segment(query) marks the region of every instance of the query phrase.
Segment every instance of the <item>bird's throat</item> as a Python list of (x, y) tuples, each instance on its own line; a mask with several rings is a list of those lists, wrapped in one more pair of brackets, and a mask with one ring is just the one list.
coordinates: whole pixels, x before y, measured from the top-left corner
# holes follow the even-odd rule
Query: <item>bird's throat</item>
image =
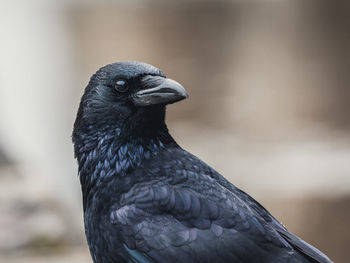
[(87, 132), (80, 137), (80, 139), (75, 141), (75, 151), (79, 166), (79, 174), (83, 192), (84, 206), (86, 202), (90, 197), (92, 193), (96, 192), (97, 188), (104, 188), (112, 180), (125, 178), (131, 175), (133, 171), (139, 167), (144, 160), (149, 160), (156, 157), (164, 148), (165, 145), (171, 144), (176, 145), (165, 126), (156, 133), (153, 131), (145, 134), (148, 136), (138, 136), (138, 132), (126, 133), (125, 127), (120, 128), (107, 126), (102, 129), (96, 130), (94, 127), (90, 127), (91, 133)]

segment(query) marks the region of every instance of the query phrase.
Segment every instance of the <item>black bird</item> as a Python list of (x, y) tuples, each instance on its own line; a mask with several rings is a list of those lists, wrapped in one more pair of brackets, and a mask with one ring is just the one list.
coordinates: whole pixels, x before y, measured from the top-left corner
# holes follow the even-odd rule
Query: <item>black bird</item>
[(137, 62), (119, 62), (102, 67), (92, 77), (82, 97), (74, 127), (73, 136), (74, 150), (79, 166), (79, 174), (82, 188), (85, 230), (92, 258), (95, 263), (135, 262), (140, 263), (165, 262), (199, 262), (203, 263), (222, 262), (331, 262), (323, 253), (286, 230), (269, 212), (250, 196), (236, 187), (208, 165), (180, 147), (169, 133), (165, 121), (165, 111), (166, 105), (185, 99), (188, 95), (183, 87), (175, 81), (167, 78), (160, 70), (148, 64)]

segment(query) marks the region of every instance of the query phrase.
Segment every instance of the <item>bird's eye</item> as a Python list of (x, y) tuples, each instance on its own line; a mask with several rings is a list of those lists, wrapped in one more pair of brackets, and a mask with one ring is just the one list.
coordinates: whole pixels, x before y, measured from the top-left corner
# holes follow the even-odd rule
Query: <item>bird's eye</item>
[(128, 87), (126, 81), (122, 80), (117, 80), (115, 83), (115, 84), (114, 88), (119, 92), (126, 92), (128, 91)]

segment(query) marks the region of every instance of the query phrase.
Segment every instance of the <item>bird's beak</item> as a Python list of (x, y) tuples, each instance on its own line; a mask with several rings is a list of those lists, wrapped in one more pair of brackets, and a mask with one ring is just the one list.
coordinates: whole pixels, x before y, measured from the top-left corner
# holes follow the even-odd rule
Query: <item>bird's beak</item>
[(181, 84), (171, 79), (166, 78), (159, 76), (154, 76), (148, 75), (143, 77), (141, 81), (143, 89), (131, 95), (131, 99), (135, 106), (145, 106), (157, 104), (170, 104), (184, 99), (188, 97), (188, 95), (186, 91)]

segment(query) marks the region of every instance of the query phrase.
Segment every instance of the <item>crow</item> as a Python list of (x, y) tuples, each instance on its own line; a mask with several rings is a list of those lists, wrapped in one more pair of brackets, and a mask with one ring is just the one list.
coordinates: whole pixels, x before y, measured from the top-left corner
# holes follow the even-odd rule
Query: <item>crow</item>
[(75, 154), (78, 162), (83, 201), (85, 231), (89, 248), (94, 262), (99, 263), (131, 262), (135, 263), (174, 262), (199, 262), (203, 263), (252, 262), (332, 262), (326, 255), (288, 231), (261, 205), (246, 193), (239, 189), (205, 163), (179, 146), (170, 134), (165, 123), (166, 105), (188, 98), (186, 90), (177, 82), (168, 78), (158, 69), (146, 63), (128, 61), (110, 64), (99, 69), (91, 78), (82, 97), (75, 122), (72, 136)]

